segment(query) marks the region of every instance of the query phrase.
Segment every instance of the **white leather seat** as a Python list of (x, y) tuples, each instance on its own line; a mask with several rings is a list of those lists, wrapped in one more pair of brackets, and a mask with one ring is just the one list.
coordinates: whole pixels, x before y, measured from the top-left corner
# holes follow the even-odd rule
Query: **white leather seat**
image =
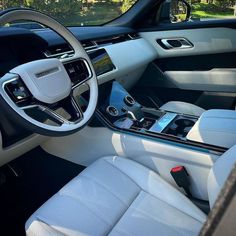
[(193, 104), (184, 102), (176, 101), (173, 101), (169, 102), (160, 107), (161, 110), (174, 112), (177, 113), (187, 114), (188, 115), (201, 116), (203, 112), (207, 111), (206, 110), (200, 107)]
[[(197, 235), (206, 219), (206, 215), (181, 193), (166, 182), (156, 173), (141, 165), (133, 161), (119, 157), (106, 157), (97, 161), (86, 169), (78, 176), (70, 182), (48, 201), (30, 217), (26, 224), (26, 229), (27, 235), (121, 235), (136, 235)], [(212, 206), (234, 163), (236, 158), (236, 145), (218, 160), (209, 177), (208, 186), (210, 202)]]

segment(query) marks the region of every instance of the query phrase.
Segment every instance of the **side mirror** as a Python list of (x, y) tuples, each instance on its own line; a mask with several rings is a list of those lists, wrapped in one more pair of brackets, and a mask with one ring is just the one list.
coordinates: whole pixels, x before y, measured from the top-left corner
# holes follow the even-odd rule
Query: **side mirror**
[(188, 21), (190, 20), (191, 8), (191, 7), (188, 2), (187, 2), (184, 0), (166, 0), (163, 5), (162, 8), (160, 16), (160, 21), (170, 22), (173, 23), (177, 23), (181, 22)]
[(191, 7), (185, 0), (172, 0), (170, 6), (170, 20), (172, 23), (176, 23), (180, 22), (187, 21), (190, 19)]

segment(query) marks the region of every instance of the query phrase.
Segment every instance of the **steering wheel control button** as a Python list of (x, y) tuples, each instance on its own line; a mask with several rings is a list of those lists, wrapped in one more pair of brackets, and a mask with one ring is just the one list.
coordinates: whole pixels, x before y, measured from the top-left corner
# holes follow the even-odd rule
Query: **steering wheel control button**
[(125, 104), (128, 106), (133, 106), (135, 104), (135, 100), (129, 95), (127, 95), (124, 99)]
[(107, 113), (111, 116), (115, 117), (119, 115), (119, 112), (117, 108), (113, 106), (108, 106), (106, 110)]
[(64, 65), (67, 72), (73, 84), (74, 85), (78, 84), (86, 80), (90, 77), (90, 73), (85, 61), (80, 59), (69, 63), (67, 63)]
[(20, 79), (16, 79), (9, 82), (5, 85), (5, 89), (7, 93), (11, 98), (14, 102), (19, 103), (20, 103), (24, 102), (30, 98), (30, 93), (26, 87)]

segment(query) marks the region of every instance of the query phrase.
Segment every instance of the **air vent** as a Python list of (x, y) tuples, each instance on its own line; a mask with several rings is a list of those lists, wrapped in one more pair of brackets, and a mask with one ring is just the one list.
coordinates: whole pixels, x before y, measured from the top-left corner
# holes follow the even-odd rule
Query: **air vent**
[(82, 41), (82, 44), (84, 48), (88, 50), (91, 49), (97, 48), (97, 45), (95, 41), (85, 40), (87, 41)]
[(95, 40), (97, 41), (95, 42), (99, 45), (103, 45), (114, 44), (127, 41), (131, 39), (128, 34), (123, 34), (125, 35), (120, 35), (104, 39)]
[(48, 58), (59, 58), (71, 56), (75, 53), (74, 52), (70, 46), (66, 44), (62, 44), (64, 45), (53, 46), (49, 47), (44, 53), (44, 55)]

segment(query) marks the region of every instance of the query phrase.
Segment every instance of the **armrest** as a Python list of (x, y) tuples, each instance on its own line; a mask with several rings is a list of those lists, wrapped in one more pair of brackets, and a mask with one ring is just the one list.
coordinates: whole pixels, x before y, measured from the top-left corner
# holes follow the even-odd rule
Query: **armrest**
[(221, 110), (215, 109), (217, 110), (210, 110), (203, 113), (202, 115), (187, 135), (187, 139), (190, 140), (205, 143), (223, 147), (229, 148), (236, 144), (236, 111), (228, 110)]

